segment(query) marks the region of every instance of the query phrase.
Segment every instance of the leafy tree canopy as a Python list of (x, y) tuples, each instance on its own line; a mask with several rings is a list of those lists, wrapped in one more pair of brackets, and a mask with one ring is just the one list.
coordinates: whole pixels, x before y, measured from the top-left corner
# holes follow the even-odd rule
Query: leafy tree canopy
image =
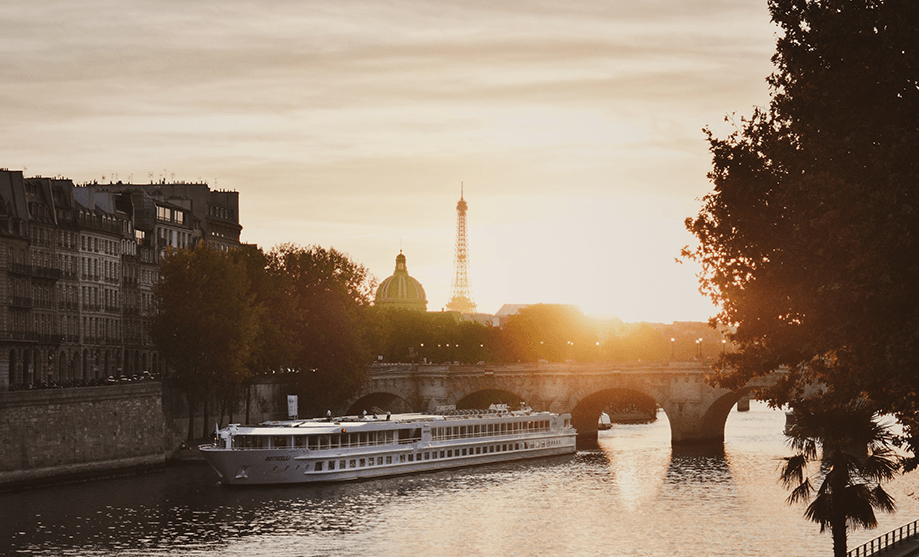
[(158, 311), (153, 315), (151, 333), (159, 349), (167, 359), (181, 381), (202, 388), (212, 388), (220, 382), (241, 382), (248, 374), (247, 366), (250, 344), (255, 332), (257, 310), (248, 291), (248, 279), (245, 269), (231, 259), (228, 253), (202, 246), (192, 250), (173, 251), (160, 266), (160, 280), (154, 287)]
[(368, 313), (375, 284), (367, 269), (339, 251), (314, 246), (303, 248), (290, 243), (274, 248), (268, 255), (268, 273), (271, 284), (279, 297), (275, 301), (284, 308), (277, 314), (279, 342), (286, 352), (283, 367), (297, 373), (297, 383), (304, 402), (313, 404), (312, 413), (320, 413), (358, 390), (364, 377), (366, 365), (371, 361), (371, 322)]
[(386, 362), (419, 362), (438, 363), (455, 361), (465, 364), (474, 364), (480, 361), (495, 361), (495, 351), (500, 349), (497, 329), (465, 318), (457, 312), (423, 312), (400, 309), (374, 308), (378, 333), (374, 352)]
[(685, 223), (700, 243), (683, 253), (702, 264), (701, 287), (721, 308), (715, 321), (737, 329), (730, 337), (738, 351), (721, 358), (718, 382), (731, 388), (785, 364), (791, 370), (786, 380), (768, 394), (778, 405), (801, 399), (807, 384), (824, 383), (829, 397), (847, 401), (866, 396), (885, 411), (896, 413), (915, 434), (919, 402), (919, 132), (919, 3), (906, 0), (769, 0), (772, 18), (782, 29), (773, 59), (777, 70), (770, 76), (771, 98), (769, 108), (757, 109), (724, 140), (707, 133), (714, 162), (710, 177), (715, 189), (705, 197), (699, 215)]

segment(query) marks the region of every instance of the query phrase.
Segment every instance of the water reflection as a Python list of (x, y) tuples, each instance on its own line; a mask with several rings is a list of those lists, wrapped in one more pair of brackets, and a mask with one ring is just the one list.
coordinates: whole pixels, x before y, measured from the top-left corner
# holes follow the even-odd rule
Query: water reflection
[(672, 448), (672, 455), (667, 470), (666, 478), (668, 483), (679, 485), (697, 484), (704, 486), (711, 484), (727, 484), (734, 483), (731, 468), (726, 458), (723, 444), (704, 446), (676, 446)]

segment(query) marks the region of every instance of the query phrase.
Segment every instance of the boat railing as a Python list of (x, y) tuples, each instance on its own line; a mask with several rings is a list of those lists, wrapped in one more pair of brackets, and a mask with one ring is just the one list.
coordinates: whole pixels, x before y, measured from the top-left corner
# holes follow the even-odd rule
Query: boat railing
[(847, 557), (867, 557), (889, 547), (894, 547), (899, 544), (916, 536), (919, 534), (919, 519), (910, 523), (888, 532), (869, 541), (847, 552)]

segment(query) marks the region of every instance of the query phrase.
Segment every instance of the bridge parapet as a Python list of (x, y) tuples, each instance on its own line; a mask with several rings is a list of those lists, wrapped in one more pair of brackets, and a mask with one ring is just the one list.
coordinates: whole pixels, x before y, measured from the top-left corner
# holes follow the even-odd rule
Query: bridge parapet
[(644, 374), (656, 372), (675, 374), (696, 374), (705, 375), (711, 372), (710, 362), (567, 362), (563, 363), (551, 362), (531, 362), (498, 365), (480, 364), (433, 364), (375, 363), (367, 368), (371, 377), (396, 373), (435, 373), (462, 374), (478, 373), (485, 374), (554, 373), (562, 374), (567, 373), (587, 374), (592, 373), (633, 373)]

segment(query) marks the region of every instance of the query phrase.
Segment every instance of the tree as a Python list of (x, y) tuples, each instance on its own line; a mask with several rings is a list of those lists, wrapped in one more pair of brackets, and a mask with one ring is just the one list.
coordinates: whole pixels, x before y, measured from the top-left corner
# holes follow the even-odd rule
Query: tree
[(248, 279), (250, 296), (260, 310), (257, 315), (256, 333), (252, 341), (249, 360), (247, 364), (250, 373), (242, 386), (245, 391), (245, 422), (250, 423), (250, 389), (258, 377), (285, 369), (294, 352), (294, 339), (287, 334), (286, 325), (288, 319), (286, 314), (289, 309), (287, 298), (281, 286), (281, 280), (277, 275), (268, 273), (269, 257), (257, 246), (242, 246), (229, 252), (231, 258), (245, 268)]
[(495, 345), (491, 328), (480, 323), (466, 318), (458, 312), (423, 312), (401, 309), (374, 307), (374, 313), (379, 331), (374, 352), (388, 362), (415, 362), (424, 360), (431, 362), (458, 361), (467, 365), (490, 359)]
[(724, 140), (707, 131), (713, 159), (713, 192), (705, 196), (700, 214), (685, 223), (700, 243), (683, 254), (701, 264), (701, 287), (721, 309), (714, 321), (737, 329), (729, 336), (737, 352), (721, 357), (716, 379), (722, 386), (737, 387), (784, 364), (790, 371), (777, 387), (765, 393), (774, 404), (802, 400), (806, 387), (821, 382), (836, 400), (866, 398), (886, 412), (896, 413), (911, 440), (919, 430), (919, 271), (919, 103), (919, 3), (902, 0), (770, 0), (771, 17), (782, 29), (773, 60), (778, 69), (770, 76), (771, 98), (769, 108), (757, 109)]
[(584, 361), (595, 359), (597, 355), (597, 325), (586, 317), (580, 309), (574, 306), (557, 304), (537, 304), (522, 308), (508, 319), (505, 329), (504, 339), (509, 345), (506, 349), (519, 361), (536, 361), (540, 359), (556, 362), (562, 362), (570, 359)]
[(283, 305), (274, 316), (281, 328), (277, 331), (279, 345), (283, 346), (286, 360), (280, 364), (282, 371), (296, 372), (296, 387), (312, 413), (323, 413), (326, 409), (339, 403), (359, 389), (364, 378), (366, 365), (372, 360), (371, 349), (372, 322), (369, 314), (370, 302), (375, 285), (367, 269), (334, 249), (327, 250), (316, 246), (304, 248), (289, 243), (275, 248), (268, 254), (268, 273)]
[(238, 392), (238, 388), (250, 374), (248, 367), (251, 345), (256, 332), (259, 310), (248, 290), (249, 284), (246, 270), (227, 253), (203, 245), (191, 250), (171, 251), (160, 265), (160, 279), (154, 288), (156, 310), (151, 320), (151, 336), (173, 371), (172, 378), (184, 389), (189, 409), (188, 441), (192, 441), (195, 408), (211, 396), (216, 396), (226, 402)]
[(623, 336), (609, 337), (603, 343), (603, 352), (606, 359), (622, 361), (649, 360), (665, 360), (669, 357), (671, 349), (670, 342), (662, 333), (647, 323), (641, 323), (623, 327)]
[(829, 529), (832, 535), (835, 557), (845, 557), (847, 553), (847, 532), (849, 528), (876, 528), (877, 522), (874, 511), (893, 512), (896, 507), (893, 498), (884, 491), (881, 484), (891, 479), (899, 467), (899, 459), (891, 448), (892, 436), (887, 426), (879, 422), (877, 413), (871, 410), (864, 401), (839, 405), (801, 404), (794, 409), (794, 422), (789, 430), (789, 442), (796, 454), (785, 459), (781, 472), (781, 482), (792, 491), (788, 499), (789, 504), (809, 501), (814, 492), (807, 470), (808, 463), (820, 460), (824, 473), (823, 480), (804, 514), (808, 519), (819, 524), (821, 533)]

